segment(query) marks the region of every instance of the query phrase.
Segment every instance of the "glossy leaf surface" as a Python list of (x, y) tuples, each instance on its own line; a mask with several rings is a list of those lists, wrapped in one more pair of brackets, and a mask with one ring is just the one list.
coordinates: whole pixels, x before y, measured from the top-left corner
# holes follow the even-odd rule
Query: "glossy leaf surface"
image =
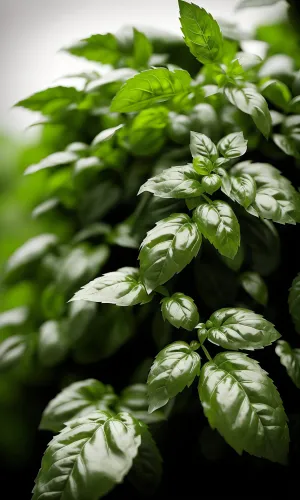
[(250, 310), (241, 308), (223, 308), (213, 313), (206, 325), (208, 332), (208, 337), (210, 341), (226, 349), (236, 350), (241, 349), (253, 350), (262, 348), (270, 344), (278, 339), (280, 335), (271, 323), (265, 319), (261, 315), (257, 314)]
[(172, 398), (174, 397), (186, 387), (189, 387), (200, 372), (200, 358), (198, 354), (189, 347), (189, 345), (182, 341), (178, 341), (169, 345), (161, 351), (156, 357), (149, 374), (148, 378), (149, 408), (150, 413), (163, 406)]
[(94, 302), (98, 302), (114, 304), (120, 306), (128, 306), (148, 302), (150, 298), (147, 293), (143, 284), (140, 279), (138, 270), (136, 268), (126, 267), (114, 272), (104, 274), (103, 276), (92, 281), (86, 285), (79, 291), (74, 296), (72, 300), (86, 300)]
[(141, 250), (139, 256), (140, 263), (141, 277), (148, 293), (166, 282), (175, 274), (180, 272), (197, 255), (201, 245), (202, 238), (197, 225), (185, 214), (172, 214), (171, 216), (158, 222), (154, 228), (148, 232), (146, 237), (141, 244)]
[(224, 352), (219, 354), (210, 362), (206, 363), (202, 369), (199, 385), (199, 395), (204, 411), (212, 428), (216, 428), (228, 443), (240, 454), (244, 451), (256, 456), (266, 458), (274, 462), (286, 463), (289, 444), (289, 433), (287, 425), (287, 420), (280, 396), (273, 382), (254, 360), (241, 353)]
[(221, 254), (230, 258), (233, 258), (237, 252), (240, 244), (240, 230), (238, 221), (233, 211), (229, 205), (222, 201), (214, 201), (210, 203), (201, 202), (194, 211), (193, 218), (196, 222), (201, 232), (217, 249)]
[(111, 386), (102, 384), (100, 381), (93, 379), (87, 379), (72, 384), (63, 389), (56, 397), (49, 402), (43, 413), (40, 425), (40, 429), (50, 430), (54, 432), (58, 432), (63, 428), (65, 423), (88, 415), (97, 410), (108, 410), (113, 406), (117, 399)]
[(167, 297), (161, 300), (161, 307), (162, 313), (164, 320), (168, 320), (171, 324), (177, 328), (183, 328), (187, 330), (193, 330), (199, 321), (199, 314), (196, 306), (192, 298), (187, 296), (182, 293), (174, 293), (171, 297)]
[(108, 412), (99, 411), (73, 421), (57, 435), (50, 442), (43, 458), (40, 471), (36, 479), (36, 483), (33, 493), (33, 500), (41, 500), (48, 497), (53, 499), (78, 500), (85, 498), (96, 500), (109, 492), (117, 483), (121, 483), (132, 466), (133, 460), (136, 456), (141, 442), (139, 423), (127, 413), (123, 413), (113, 416)]

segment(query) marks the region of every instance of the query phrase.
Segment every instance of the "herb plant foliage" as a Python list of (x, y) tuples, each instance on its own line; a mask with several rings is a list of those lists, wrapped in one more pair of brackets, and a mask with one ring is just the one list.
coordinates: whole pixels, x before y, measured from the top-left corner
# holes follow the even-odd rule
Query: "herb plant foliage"
[[(25, 175), (45, 175), (45, 193), (33, 216), (41, 218), (62, 217), (69, 221), (68, 230), (59, 236), (53, 229), (26, 242), (12, 254), (5, 269), (4, 285), (8, 291), (20, 282), (38, 282), (38, 308), (11, 309), (1, 315), (0, 371), (25, 370), (28, 379), (38, 370), (42, 378), (55, 380), (56, 391), (41, 416), (40, 429), (54, 432), (42, 460), (33, 491), (33, 500), (96, 500), (115, 490), (123, 499), (122, 488), (136, 488), (140, 495), (155, 495), (164, 474), (163, 434), (168, 432), (176, 450), (176, 434), (181, 432), (180, 420), (189, 421), (198, 447), (203, 450), (203, 432), (199, 438), (196, 422), (206, 418), (211, 429), (216, 429), (235, 454), (246, 454), (280, 464), (288, 464), (290, 439), (288, 420), (284, 406), (285, 394), (280, 395), (274, 366), (299, 389), (300, 385), (300, 357), (296, 334), (300, 331), (300, 293), (299, 260), (293, 265), (294, 278), (279, 295), (279, 312), (289, 307), (291, 339), (280, 338), (282, 323), (276, 310), (280, 246), (296, 238), (300, 212), (299, 178), (300, 132), (299, 63), (290, 59), (293, 68), (276, 72), (272, 43), (262, 58), (248, 51), (237, 29), (232, 33), (198, 5), (179, 0), (180, 21), (183, 39), (134, 31), (93, 35), (65, 49), (71, 55), (110, 65), (110, 72), (87, 72), (80, 75), (84, 83), (83, 90), (57, 85), (20, 101), (17, 105), (44, 114), (46, 127), (59, 130), (50, 155), (27, 167)], [(177, 462), (190, 460), (178, 453)]]

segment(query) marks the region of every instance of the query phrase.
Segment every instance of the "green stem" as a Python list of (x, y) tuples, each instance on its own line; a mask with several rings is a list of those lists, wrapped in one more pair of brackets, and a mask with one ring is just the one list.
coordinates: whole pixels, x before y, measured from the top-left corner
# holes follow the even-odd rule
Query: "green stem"
[(212, 201), (209, 197), (204, 194), (201, 194), (201, 195), (205, 200), (207, 202), (210, 204), (212, 203)]
[(209, 361), (212, 361), (212, 359), (209, 353), (203, 344), (202, 343), (201, 347), (203, 350), (206, 356)]

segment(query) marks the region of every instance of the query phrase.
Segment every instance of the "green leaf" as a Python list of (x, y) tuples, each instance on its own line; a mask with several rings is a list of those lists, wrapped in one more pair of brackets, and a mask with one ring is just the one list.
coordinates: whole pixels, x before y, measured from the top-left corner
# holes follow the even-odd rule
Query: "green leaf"
[(210, 63), (221, 60), (223, 49), (223, 38), (218, 24), (211, 15), (207, 13), (204, 9), (194, 4), (190, 4), (182, 0), (179, 0), (180, 17), (181, 27), (184, 37), (185, 42), (194, 56), (202, 63)]
[(27, 167), (24, 173), (26, 175), (31, 174), (44, 169), (53, 168), (59, 166), (67, 165), (74, 162), (78, 159), (78, 155), (75, 153), (66, 151), (59, 152), (53, 153), (48, 156), (36, 164), (31, 165)]
[(227, 135), (223, 138), (219, 142), (217, 146), (220, 154), (226, 158), (230, 159), (239, 157), (245, 154), (247, 150), (247, 143), (248, 141), (244, 139), (243, 132), (238, 132)]
[(133, 46), (133, 55), (134, 65), (137, 69), (141, 68), (146, 67), (148, 63), (153, 51), (151, 42), (148, 39), (145, 34), (141, 32), (134, 28), (133, 31), (134, 35)]
[(299, 114), (300, 112), (300, 96), (298, 95), (297, 94), (288, 104), (288, 112), (290, 113)]
[(166, 101), (171, 98), (188, 92), (190, 87), (191, 79), (190, 75), (182, 69), (171, 71), (165, 68), (156, 68), (141, 72), (128, 80), (121, 88), (113, 100), (111, 106), (111, 111), (126, 113), (125, 112), (139, 111), (145, 108), (151, 107), (155, 103)]
[(27, 349), (27, 337), (24, 335), (14, 335), (7, 338), (0, 343), (0, 372), (5, 371), (18, 365), (18, 364), (22, 359)]
[(257, 302), (265, 306), (268, 300), (268, 289), (266, 283), (258, 273), (249, 271), (241, 274), (240, 279), (241, 284), (247, 293)]
[(105, 34), (99, 34), (93, 35), (80, 41), (73, 45), (64, 49), (66, 51), (73, 55), (87, 59), (93, 61), (100, 62), (103, 64), (108, 64), (115, 65), (119, 60), (121, 55), (118, 47), (118, 43), (116, 37), (110, 33)]
[(278, 3), (281, 0), (241, 0), (236, 7), (236, 10), (241, 10), (247, 8), (255, 7), (268, 6)]
[(109, 225), (103, 222), (99, 222), (97, 223), (92, 224), (89, 226), (85, 227), (76, 234), (73, 239), (72, 242), (76, 244), (89, 239), (96, 237), (107, 235), (110, 231), (111, 229)]
[(129, 480), (138, 491), (143, 495), (153, 495), (157, 489), (161, 480), (162, 472), (162, 459), (159, 451), (146, 425), (144, 424), (140, 424), (141, 444), (139, 448), (137, 457), (134, 459), (133, 464), (128, 476)]
[(281, 109), (286, 110), (289, 103), (291, 99), (291, 94), (289, 89), (282, 81), (272, 79), (267, 81), (262, 85), (260, 89), (264, 97), (276, 106)]
[(291, 315), (297, 332), (300, 333), (300, 274), (298, 274), (294, 279), (292, 283), (292, 285), (289, 291), (288, 304), (289, 302), (289, 310)]
[(32, 212), (32, 218), (35, 219), (46, 214), (47, 214), (52, 211), (59, 206), (60, 200), (57, 198), (49, 198), (49, 199), (36, 206)]
[(148, 388), (146, 384), (134, 384), (127, 387), (121, 392), (119, 400), (116, 406), (116, 412), (128, 412), (140, 421), (141, 421), (147, 424), (150, 424), (166, 420), (166, 415), (164, 409), (160, 409), (155, 411), (150, 414), (148, 411)]
[(272, 125), (271, 118), (267, 103), (262, 95), (252, 88), (238, 88), (231, 86), (225, 86), (225, 95), (232, 104), (245, 113), (250, 115), (257, 127), (266, 138), (269, 136)]
[(222, 178), (218, 175), (214, 173), (213, 174), (207, 175), (203, 177), (202, 176), (201, 185), (202, 187), (204, 192), (208, 193), (211, 195), (221, 187), (222, 183)]
[(140, 279), (138, 269), (130, 267), (125, 267), (113, 272), (107, 273), (100, 277), (90, 282), (75, 294), (72, 300), (85, 300), (89, 301), (114, 304), (120, 306), (130, 306), (138, 304), (142, 304), (147, 302), (152, 299), (147, 293), (143, 284)]
[(59, 275), (57, 278), (57, 284), (60, 289), (66, 292), (71, 290), (72, 293), (75, 287), (81, 287), (85, 282), (94, 278), (107, 261), (109, 257), (110, 251), (108, 246), (104, 244), (99, 244), (95, 249), (83, 246), (72, 248), (63, 258), (60, 263), (60, 270)]
[(77, 382), (66, 387), (53, 399), (49, 402), (43, 413), (40, 425), (40, 429), (51, 430), (49, 431), (58, 432), (62, 430), (65, 424), (71, 420), (77, 419), (88, 415), (97, 410), (109, 410), (115, 403), (117, 398), (111, 386), (102, 384), (101, 382), (94, 379), (89, 379)]
[(88, 326), (94, 317), (96, 312), (96, 303), (83, 301), (74, 301), (70, 303), (68, 322), (67, 324), (69, 340), (70, 340), (70, 345), (72, 345), (78, 341), (82, 337), (86, 330)]
[(274, 225), (270, 220), (258, 219), (248, 215), (247, 218), (240, 221), (241, 223), (242, 236), (250, 250), (250, 254), (251, 256), (253, 269), (262, 276), (267, 276), (274, 272), (277, 268), (280, 260), (280, 241), (278, 233)]
[(168, 109), (162, 106), (157, 107), (144, 110), (139, 113), (134, 119), (129, 132), (129, 143), (132, 150), (135, 155), (146, 156), (154, 154), (158, 152), (164, 144), (166, 137), (166, 132), (165, 132), (168, 122)]
[(240, 176), (232, 176), (230, 180), (231, 182), (231, 188), (230, 197), (246, 208), (247, 208), (255, 201), (256, 193), (256, 183), (254, 179), (249, 174), (245, 174)]
[(95, 363), (99, 361), (110, 357), (132, 338), (135, 333), (134, 320), (133, 314), (131, 308), (117, 308), (113, 306), (106, 305), (100, 309), (101, 313), (96, 315), (88, 326), (87, 330), (78, 342), (73, 356), (76, 363), (84, 364), (89, 363)]
[(97, 146), (102, 143), (110, 139), (115, 136), (116, 132), (122, 128), (123, 126), (124, 128), (124, 124), (121, 124), (114, 127), (107, 129), (103, 130), (98, 134), (96, 136), (93, 140), (91, 145), (93, 146)]
[(15, 106), (22, 107), (34, 111), (38, 111), (45, 115), (50, 115), (50, 116), (69, 108), (72, 105), (80, 103), (82, 96), (82, 92), (73, 87), (68, 87), (58, 86), (56, 87), (52, 87), (34, 94), (25, 99), (18, 102)]
[(281, 364), (287, 369), (287, 373), (294, 383), (296, 387), (300, 389), (300, 349), (292, 349), (288, 342), (283, 340), (279, 340), (276, 347), (275, 352), (279, 356)]
[(175, 274), (181, 272), (184, 267), (190, 263), (193, 258), (197, 255), (201, 245), (202, 238), (197, 226), (187, 214), (172, 214), (171, 216), (156, 223), (156, 226), (148, 232), (146, 237), (141, 244), (141, 250), (139, 255), (141, 276), (148, 294), (160, 285), (166, 283)]
[(111, 491), (117, 483), (121, 483), (132, 466), (133, 460), (136, 456), (141, 442), (141, 433), (138, 421), (126, 413), (121, 413), (115, 416), (103, 411), (98, 411), (72, 422), (50, 441), (43, 458), (40, 471), (36, 479), (36, 483), (33, 492), (33, 500), (41, 500), (49, 495), (53, 498), (63, 498), (67, 500), (80, 500), (84, 499), (96, 500)]
[(191, 128), (191, 118), (183, 114), (179, 114), (174, 112), (169, 112), (169, 122), (167, 130), (168, 135), (172, 141), (184, 145), (189, 143), (190, 132)]
[(289, 444), (289, 433), (287, 425), (287, 420), (280, 396), (272, 381), (260, 367), (256, 361), (241, 353), (224, 352), (219, 354), (210, 362), (205, 364), (201, 372), (199, 387), (199, 395), (206, 416), (212, 428), (216, 428), (230, 446), (234, 448), (237, 453), (242, 454), (243, 450), (255, 456), (265, 458), (275, 462), (286, 463)]
[(249, 175), (255, 180), (257, 189), (254, 202), (246, 208), (251, 215), (259, 216), (266, 219), (271, 219), (276, 222), (283, 224), (287, 223), (294, 224), (296, 223), (298, 207), (297, 202), (297, 193), (288, 179), (280, 175), (280, 171), (268, 164), (260, 163), (253, 163), (245, 161), (237, 164), (233, 167), (230, 173), (234, 175)]
[(210, 203), (204, 202), (200, 203), (193, 213), (193, 218), (197, 224), (201, 232), (221, 254), (230, 258), (233, 258), (237, 252), (240, 244), (240, 230), (238, 221), (233, 211), (229, 205), (222, 201), (214, 201)]
[(281, 134), (274, 134), (272, 137), (275, 144), (286, 154), (290, 156), (292, 156), (296, 158), (300, 158), (300, 154), (297, 149), (297, 146), (295, 140), (291, 137)]
[(26, 242), (14, 252), (7, 262), (6, 272), (9, 274), (19, 272), (26, 266), (41, 259), (47, 252), (57, 244), (57, 237), (53, 234), (41, 234), (37, 236), (32, 238)]
[(175, 166), (162, 171), (160, 174), (147, 180), (141, 187), (138, 194), (145, 192), (150, 192), (161, 198), (177, 198), (175, 199), (197, 197), (204, 191), (200, 184), (201, 179), (191, 164), (183, 166)]
[(164, 320), (168, 320), (171, 324), (177, 328), (183, 328), (190, 331), (194, 329), (199, 322), (199, 315), (197, 307), (194, 302), (192, 298), (181, 293), (176, 293), (169, 297), (165, 297), (161, 302), (161, 309)]
[(241, 308), (223, 308), (213, 313), (206, 324), (208, 331), (208, 337), (210, 341), (226, 349), (236, 350), (241, 349), (253, 350), (262, 348), (270, 344), (278, 339), (280, 335), (271, 323), (258, 314), (250, 310)]
[(67, 337), (66, 332), (65, 325), (56, 321), (47, 321), (41, 325), (39, 333), (38, 344), (38, 358), (40, 362), (43, 366), (50, 367), (54, 366), (62, 362), (65, 358), (68, 352), (69, 348), (69, 340)]
[(179, 341), (171, 344), (158, 353), (152, 366), (148, 377), (149, 409), (150, 413), (167, 404), (168, 401), (182, 391), (185, 387), (189, 387), (193, 382), (195, 378), (200, 372), (200, 356), (194, 351), (184, 341)]
[(206, 157), (213, 162), (218, 158), (218, 154), (217, 149), (215, 145), (210, 138), (203, 134), (194, 132), (192, 131), (190, 135), (190, 148), (193, 158), (200, 156)]
[(214, 168), (214, 165), (210, 159), (204, 156), (198, 155), (200, 156), (195, 156), (193, 159), (193, 167), (196, 172), (201, 175), (209, 175)]
[(10, 309), (1, 313), (0, 314), (0, 329), (9, 328), (13, 328), (17, 330), (18, 328), (22, 327), (27, 320), (29, 315), (29, 311), (27, 307), (15, 307), (17, 308)]

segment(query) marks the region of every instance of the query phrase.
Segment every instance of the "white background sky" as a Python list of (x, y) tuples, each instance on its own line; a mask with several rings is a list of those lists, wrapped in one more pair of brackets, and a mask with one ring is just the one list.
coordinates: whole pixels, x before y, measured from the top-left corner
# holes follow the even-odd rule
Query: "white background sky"
[[(178, 9), (177, 0), (0, 0), (0, 68), (1, 72), (0, 95), (0, 129), (9, 132), (20, 132), (37, 118), (23, 109), (10, 109), (15, 102), (35, 92), (53, 84), (56, 79), (64, 75), (79, 71), (91, 63), (85, 63), (83, 59), (73, 58), (62, 52), (58, 52), (61, 47), (69, 45), (74, 41), (96, 33), (114, 32), (125, 24), (140, 26), (144, 24), (179, 33)], [(194, 0), (194, 2), (210, 11), (213, 15), (233, 19), (233, 13), (237, 0)], [(256, 22), (264, 18), (269, 22), (284, 5), (269, 8), (249, 9), (238, 15), (244, 28), (248, 28)]]

